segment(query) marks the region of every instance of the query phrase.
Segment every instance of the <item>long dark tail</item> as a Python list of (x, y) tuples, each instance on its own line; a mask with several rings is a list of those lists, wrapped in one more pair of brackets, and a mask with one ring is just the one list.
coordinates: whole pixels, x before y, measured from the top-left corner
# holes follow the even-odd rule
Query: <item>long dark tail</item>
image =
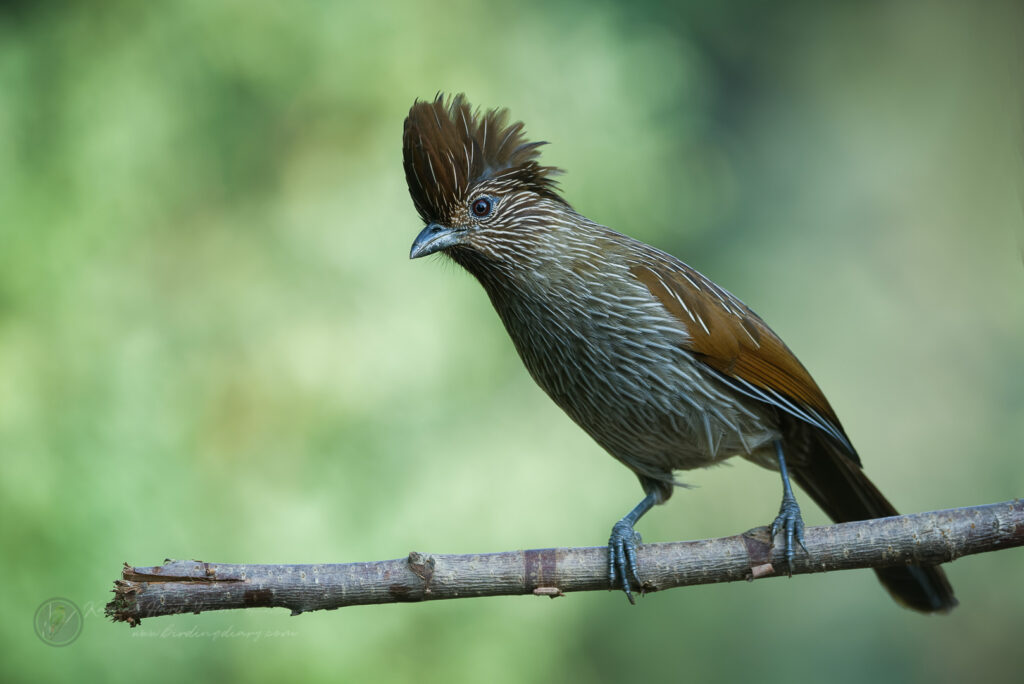
[[(847, 522), (899, 515), (896, 510), (867, 477), (859, 466), (824, 434), (812, 437), (814, 453), (793, 472), (793, 478), (835, 522)], [(915, 610), (930, 613), (946, 613), (958, 604), (944, 571), (936, 566), (909, 565), (904, 567), (878, 568), (876, 572), (883, 586), (898, 603)]]

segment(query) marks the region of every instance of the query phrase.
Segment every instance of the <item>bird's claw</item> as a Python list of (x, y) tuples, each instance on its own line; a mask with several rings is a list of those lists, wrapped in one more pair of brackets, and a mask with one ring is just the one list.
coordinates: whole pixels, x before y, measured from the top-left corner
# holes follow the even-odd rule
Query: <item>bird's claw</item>
[(641, 536), (628, 521), (622, 520), (614, 525), (608, 546), (609, 550), (609, 563), (608, 570), (610, 587), (615, 588), (617, 579), (621, 579), (622, 588), (631, 604), (635, 604), (630, 584), (630, 575), (636, 587), (642, 591), (643, 583), (638, 574), (636, 549), (642, 541)]
[(769, 528), (773, 546), (776, 533), (780, 531), (785, 531), (785, 554), (789, 573), (791, 576), (793, 571), (794, 547), (794, 538), (806, 555), (807, 551), (804, 540), (804, 525), (799, 507), (792, 495), (784, 496), (779, 513)]

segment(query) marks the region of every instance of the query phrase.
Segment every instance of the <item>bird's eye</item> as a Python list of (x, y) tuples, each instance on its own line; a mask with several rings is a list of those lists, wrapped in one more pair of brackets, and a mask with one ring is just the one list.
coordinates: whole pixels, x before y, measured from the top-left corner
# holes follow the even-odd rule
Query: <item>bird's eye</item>
[(474, 216), (481, 218), (488, 216), (491, 212), (493, 207), (492, 200), (487, 197), (480, 197), (473, 202), (471, 206), (471, 210)]

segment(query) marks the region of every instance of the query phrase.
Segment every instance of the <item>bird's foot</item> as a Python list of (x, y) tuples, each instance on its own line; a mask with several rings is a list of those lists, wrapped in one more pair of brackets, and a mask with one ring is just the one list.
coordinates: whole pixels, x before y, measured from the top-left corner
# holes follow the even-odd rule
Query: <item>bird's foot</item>
[(789, 574), (792, 576), (794, 552), (794, 538), (806, 554), (807, 552), (804, 540), (804, 525), (799, 507), (795, 499), (791, 494), (787, 494), (783, 498), (779, 513), (770, 526), (770, 533), (773, 546), (776, 533), (780, 531), (785, 531), (785, 553)]
[(643, 590), (643, 583), (638, 574), (636, 553), (637, 547), (642, 541), (641, 535), (633, 528), (631, 523), (626, 520), (621, 520), (613, 526), (608, 546), (609, 550), (609, 565), (608, 570), (610, 587), (615, 588), (618, 579), (621, 579), (622, 588), (631, 604), (636, 604), (631, 589), (631, 577), (637, 589)]

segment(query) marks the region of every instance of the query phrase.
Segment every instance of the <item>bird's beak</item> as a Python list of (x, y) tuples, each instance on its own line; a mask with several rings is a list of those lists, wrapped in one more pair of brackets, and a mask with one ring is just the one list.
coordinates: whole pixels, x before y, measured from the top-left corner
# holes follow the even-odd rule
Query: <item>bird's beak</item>
[(426, 256), (460, 243), (466, 232), (465, 228), (452, 228), (432, 223), (424, 228), (416, 238), (411, 248), (410, 259)]

